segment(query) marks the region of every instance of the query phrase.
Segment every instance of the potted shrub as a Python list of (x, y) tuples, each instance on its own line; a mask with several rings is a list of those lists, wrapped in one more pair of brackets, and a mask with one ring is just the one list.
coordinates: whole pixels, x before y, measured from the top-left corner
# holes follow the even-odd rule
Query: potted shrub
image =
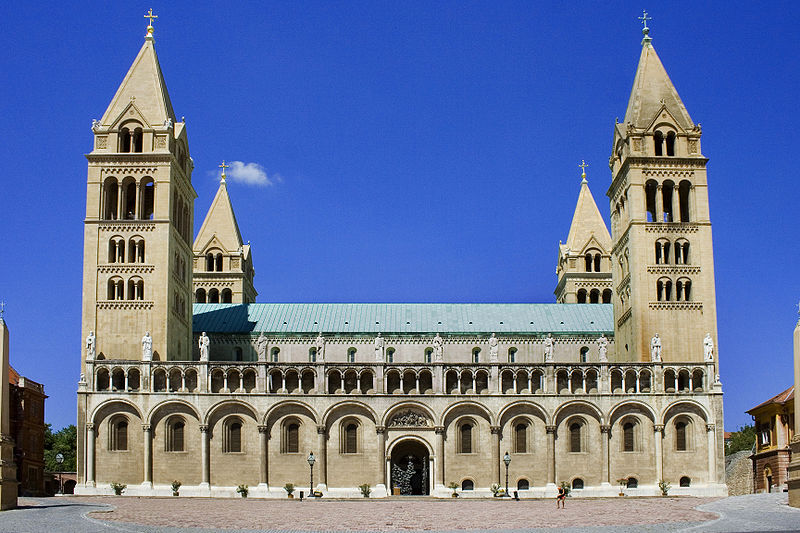
[(668, 493), (671, 488), (670, 482), (663, 479), (659, 481), (658, 486), (661, 491), (662, 498), (668, 496)]
[(452, 482), (448, 484), (448, 488), (449, 488), (453, 491), (451, 497), (456, 498), (458, 497), (457, 490), (459, 486), (456, 482)]
[(619, 486), (619, 496), (625, 496), (624, 490), (627, 486), (628, 482), (628, 478), (621, 478), (617, 480), (617, 482)]
[(179, 480), (174, 480), (171, 485), (172, 489), (172, 495), (175, 496), (179, 496), (179, 490), (182, 484)]
[(370, 485), (365, 483), (366, 484), (359, 485), (359, 489), (361, 493), (364, 498), (369, 498), (370, 492), (371, 494), (371, 489)]
[(495, 483), (490, 486), (490, 489), (493, 495), (493, 497), (504, 497), (505, 495), (505, 489), (501, 488), (499, 484)]
[(247, 498), (247, 497), (249, 493), (249, 489), (248, 485), (244, 484), (241, 484), (237, 486), (236, 492), (240, 494), (242, 498)]
[(125, 490), (127, 487), (127, 485), (118, 483), (113, 481), (110, 485), (115, 495), (122, 495)]
[(294, 499), (293, 493), (295, 489), (295, 488), (294, 484), (290, 483), (286, 483), (283, 488), (287, 493), (288, 498), (292, 499), (293, 497)]

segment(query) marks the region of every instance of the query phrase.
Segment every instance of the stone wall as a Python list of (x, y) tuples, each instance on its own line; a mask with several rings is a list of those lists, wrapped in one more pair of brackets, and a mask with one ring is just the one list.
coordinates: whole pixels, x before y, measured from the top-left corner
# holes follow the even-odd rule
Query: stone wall
[(735, 496), (753, 493), (753, 472), (751, 456), (752, 451), (740, 451), (725, 457), (725, 464), (726, 482), (728, 486), (729, 496)]

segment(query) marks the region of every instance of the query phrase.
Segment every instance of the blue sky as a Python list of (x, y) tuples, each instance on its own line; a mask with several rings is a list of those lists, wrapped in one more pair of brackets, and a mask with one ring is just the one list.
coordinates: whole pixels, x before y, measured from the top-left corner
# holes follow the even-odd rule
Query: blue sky
[(12, 364), (25, 376), (44, 383), (49, 396), (45, 418), (57, 428), (74, 422), (80, 354), (82, 238), (91, 119), (101, 116), (143, 42), (148, 7), (156, 11), (156, 47), (177, 116), (186, 116), (196, 191), (195, 230), (199, 227), (217, 188), (216, 169), (222, 159), (247, 162), (257, 184), (231, 180), (229, 188), (243, 236), (253, 244), (259, 302), (553, 302), (558, 239), (565, 239), (579, 189), (580, 159), (587, 160), (589, 184), (605, 217), (613, 121), (624, 114), (640, 51), (642, 7), (650, 7), (653, 43), (694, 121), (702, 123), (714, 236), (719, 342), (727, 431), (751, 420), (743, 411), (791, 385), (791, 338), (800, 297), (796, 112), (800, 75), (796, 26), (800, 9), (796, 3), (671, 2), (652, 7), (630, 3), (436, 2), (169, 2), (164, 5), (135, 2), (18, 2), (5, 8), (3, 76), (1, 159), (5, 169), (0, 204), (0, 290), (12, 336)]

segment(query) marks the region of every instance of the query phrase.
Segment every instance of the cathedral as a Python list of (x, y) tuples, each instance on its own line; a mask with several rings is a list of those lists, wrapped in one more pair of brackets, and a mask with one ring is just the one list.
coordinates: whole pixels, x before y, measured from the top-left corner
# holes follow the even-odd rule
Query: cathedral
[(722, 386), (719, 380), (713, 254), (706, 171), (700, 124), (694, 123), (653, 47), (646, 23), (639, 61), (624, 120), (611, 128), (610, 233), (584, 174), (567, 240), (559, 245), (554, 303), (524, 304), (258, 304), (251, 247), (242, 238), (226, 184), (225, 163), (218, 191), (197, 235), (193, 236), (195, 194), (186, 124), (175, 115), (157, 57), (151, 23), (141, 49), (101, 118), (92, 124), (93, 146), (89, 154), (84, 238), (81, 371), (78, 393), (78, 494), (109, 494), (111, 482), (125, 484), (130, 495), (170, 495), (173, 481), (181, 482), (180, 495), (234, 497), (238, 486), (247, 484), (251, 497), (286, 497), (288, 484), (328, 497), (362, 497), (358, 486), (369, 485), (372, 497), (412, 495), (486, 497), (507, 486), (522, 498), (553, 497), (562, 484), (581, 496), (657, 496), (662, 481), (672, 484), (671, 494), (717, 496), (728, 494), (724, 479)]

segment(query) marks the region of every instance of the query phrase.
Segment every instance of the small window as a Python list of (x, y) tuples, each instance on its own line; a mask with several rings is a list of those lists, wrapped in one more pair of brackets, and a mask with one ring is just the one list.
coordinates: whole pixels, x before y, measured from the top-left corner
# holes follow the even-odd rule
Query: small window
[(574, 422), (569, 426), (570, 438), (570, 452), (577, 453), (582, 451), (582, 424), (578, 422)]
[(270, 362), (277, 363), (280, 351), (279, 347), (274, 347), (271, 349), (270, 356)]
[(424, 362), (429, 365), (432, 361), (432, 357), (433, 349), (429, 347), (425, 349), (424, 354)]
[(165, 451), (170, 452), (184, 452), (184, 436), (185, 424), (182, 418), (176, 418), (170, 420), (167, 424)]
[(481, 350), (479, 347), (475, 347), (472, 351), (472, 362), (475, 363), (479, 363), (480, 361), (480, 354)]
[(119, 418), (112, 420), (109, 426), (109, 451), (124, 451), (128, 450), (128, 438), (127, 440), (128, 433), (128, 421), (124, 418)]
[(517, 362), (516, 357), (517, 352), (517, 348), (513, 347), (508, 349), (508, 362), (511, 363), (515, 363)]
[(473, 428), (472, 424), (468, 423), (463, 423), (460, 428), (460, 453), (465, 454), (472, 453), (473, 449), (472, 446), (472, 432)]
[(529, 490), (530, 486), (530, 484), (528, 480), (523, 478), (517, 481), (517, 490), (521, 491), (524, 490)]
[(515, 425), (514, 432), (514, 453), (527, 453), (527, 438), (528, 424), (524, 423), (519, 423)]
[(313, 363), (316, 362), (317, 356), (317, 347), (313, 347), (309, 349), (309, 354), (308, 358), (309, 362)]
[(637, 488), (638, 486), (638, 481), (637, 479), (633, 477), (629, 477), (627, 483), (627, 488)]
[(242, 422), (237, 419), (233, 419), (226, 424), (225, 429), (223, 447), (223, 453), (242, 453)]
[(577, 478), (572, 481), (572, 489), (575, 490), (582, 490), (584, 487), (584, 482), (581, 478)]
[(631, 422), (626, 422), (623, 426), (623, 451), (628, 452), (634, 452), (634, 431), (635, 425)]
[(471, 479), (467, 479), (462, 482), (462, 491), (473, 491), (474, 489), (474, 483)]
[(355, 362), (356, 348), (352, 347), (348, 349), (347, 354), (347, 362), (349, 363), (353, 363)]
[(357, 444), (358, 428), (357, 424), (351, 422), (345, 426), (344, 453), (349, 454), (353, 454), (358, 453)]
[(684, 476), (680, 478), (680, 482), (679, 483), (680, 487), (690, 487), (691, 480), (688, 476)]
[(285, 448), (284, 446), (285, 453), (299, 453), (299, 424), (295, 422), (291, 422), (285, 426)]
[(237, 361), (243, 361), (243, 351), (241, 347), (234, 347), (234, 360)]
[(386, 349), (386, 362), (389, 363), (394, 363), (394, 359), (395, 349), (391, 347)]
[(580, 362), (585, 364), (588, 360), (588, 356), (589, 348), (584, 346), (580, 350)]

